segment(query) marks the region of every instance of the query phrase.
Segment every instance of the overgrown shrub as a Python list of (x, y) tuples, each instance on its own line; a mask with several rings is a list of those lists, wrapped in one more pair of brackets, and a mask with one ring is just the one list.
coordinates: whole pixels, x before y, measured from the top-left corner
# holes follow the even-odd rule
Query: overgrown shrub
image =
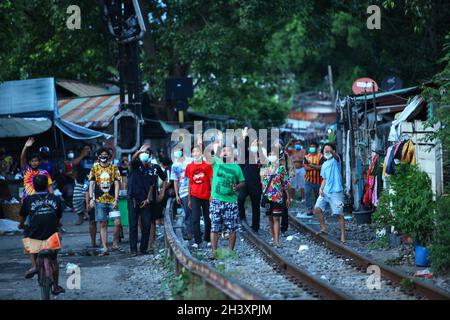
[(373, 216), (374, 221), (377, 227), (382, 228), (392, 226), (399, 232), (410, 235), (415, 241), (424, 246), (430, 243), (434, 227), (434, 220), (433, 222), (435, 204), (434, 203), (430, 177), (424, 172), (420, 171), (417, 166), (407, 165), (398, 165), (395, 174), (387, 178), (392, 191), (384, 190), (379, 200), (377, 210)]
[(430, 254), (431, 266), (434, 272), (450, 272), (450, 196), (443, 196), (438, 199), (437, 203), (436, 214), (436, 228), (433, 239), (430, 249)]

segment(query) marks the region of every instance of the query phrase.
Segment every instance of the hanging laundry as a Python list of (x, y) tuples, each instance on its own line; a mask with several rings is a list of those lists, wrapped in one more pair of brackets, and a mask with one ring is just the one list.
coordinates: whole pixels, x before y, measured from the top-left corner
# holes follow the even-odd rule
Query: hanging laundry
[(412, 140), (408, 140), (403, 146), (401, 156), (401, 162), (402, 164), (406, 164), (415, 165), (416, 163), (415, 148), (413, 143)]

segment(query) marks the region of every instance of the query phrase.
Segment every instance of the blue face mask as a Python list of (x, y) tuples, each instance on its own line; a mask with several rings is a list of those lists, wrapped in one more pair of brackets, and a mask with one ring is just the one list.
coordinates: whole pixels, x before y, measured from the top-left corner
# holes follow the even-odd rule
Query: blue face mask
[(141, 153), (139, 156), (140, 160), (143, 162), (147, 162), (149, 158), (149, 154), (147, 153)]
[(295, 150), (301, 150), (302, 148), (302, 146), (300, 145), (295, 145)]
[(315, 153), (316, 152), (316, 148), (311, 147), (310, 149), (309, 147), (309, 152), (311, 153)]

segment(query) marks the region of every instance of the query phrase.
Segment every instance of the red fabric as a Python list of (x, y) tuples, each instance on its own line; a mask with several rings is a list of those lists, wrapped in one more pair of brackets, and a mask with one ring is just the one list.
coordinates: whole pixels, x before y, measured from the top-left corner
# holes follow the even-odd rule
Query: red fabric
[(374, 176), (371, 176), (378, 156), (379, 155), (375, 154), (372, 160), (372, 162), (366, 176), (366, 181), (365, 192), (363, 198), (363, 203), (368, 207), (372, 207), (373, 193), (372, 193), (375, 180)]
[(211, 193), (211, 182), (213, 174), (213, 170), (211, 164), (204, 162), (197, 164), (193, 162), (186, 167), (185, 177), (189, 179), (190, 195), (205, 200), (209, 200)]

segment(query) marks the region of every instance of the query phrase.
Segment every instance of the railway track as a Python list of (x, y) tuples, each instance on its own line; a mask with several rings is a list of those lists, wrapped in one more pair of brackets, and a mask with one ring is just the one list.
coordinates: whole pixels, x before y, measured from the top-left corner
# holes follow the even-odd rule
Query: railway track
[[(201, 278), (212, 287), (221, 292), (228, 298), (242, 300), (266, 300), (277, 299), (306, 300), (329, 299), (352, 299), (352, 297), (330, 286), (325, 282), (317, 278), (286, 260), (282, 256), (278, 256), (274, 250), (262, 242), (255, 239), (246, 228), (243, 233), (244, 237), (238, 236), (235, 248), (236, 257), (214, 260), (210, 260), (206, 257), (210, 254), (210, 248), (190, 251), (181, 236), (181, 232), (175, 232), (169, 203), (165, 215), (165, 233), (166, 247), (175, 260), (177, 270), (183, 267), (196, 276)], [(219, 242), (219, 247), (228, 247), (228, 241)]]
[(299, 238), (306, 242), (322, 248), (328, 251), (330, 255), (345, 261), (349, 265), (360, 271), (365, 272), (369, 266), (378, 266), (380, 269), (380, 273), (382, 280), (382, 286), (389, 287), (398, 287), (406, 280), (413, 285), (411, 291), (418, 299), (445, 300), (450, 300), (450, 294), (439, 288), (428, 284), (375, 260), (371, 259), (360, 254), (354, 250), (332, 238), (326, 235), (316, 234), (316, 230), (303, 223), (289, 212), (289, 221), (290, 225), (300, 232)]

